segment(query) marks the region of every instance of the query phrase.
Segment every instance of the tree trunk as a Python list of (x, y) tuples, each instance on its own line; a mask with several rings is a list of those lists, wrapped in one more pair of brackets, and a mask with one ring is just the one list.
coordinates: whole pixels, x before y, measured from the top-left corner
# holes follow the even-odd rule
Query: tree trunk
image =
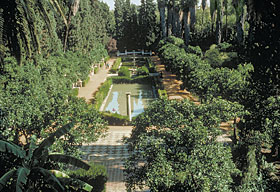
[(242, 7), (242, 11), (239, 18), (238, 17), (236, 21), (237, 33), (237, 41), (239, 45), (242, 45), (243, 44), (244, 30), (244, 20), (245, 22), (244, 14), (244, 10)]
[(217, 14), (216, 25), (216, 43), (219, 44), (221, 43), (222, 37), (222, 17), (223, 13), (222, 12), (222, 8), (219, 9), (221, 10), (217, 10)]
[(171, 36), (172, 34), (172, 21), (173, 13), (173, 9), (172, 4), (171, 6), (169, 2), (168, 7), (167, 22), (167, 36)]
[(188, 18), (189, 10), (185, 10), (183, 14), (184, 31), (184, 37), (185, 45), (188, 46), (189, 44), (190, 33), (190, 29), (188, 21)]
[(64, 28), (66, 28), (65, 31), (64, 42), (63, 51), (66, 52), (67, 44), (69, 34), (71, 19), (72, 15), (72, 11), (70, 10), (67, 21), (67, 26)]
[(173, 16), (175, 24), (174, 27), (175, 31), (174, 29), (174, 34), (176, 37), (180, 37), (181, 32), (181, 28), (180, 13), (180, 9), (179, 7), (175, 7), (174, 12), (174, 16)]
[(165, 14), (165, 6), (161, 6), (160, 8), (159, 6), (160, 16), (161, 28), (161, 32), (162, 38), (166, 38), (166, 29)]
[(191, 31), (194, 31), (194, 26), (196, 21), (195, 12), (195, 6), (190, 7), (190, 11), (189, 9), (190, 13), (190, 27)]

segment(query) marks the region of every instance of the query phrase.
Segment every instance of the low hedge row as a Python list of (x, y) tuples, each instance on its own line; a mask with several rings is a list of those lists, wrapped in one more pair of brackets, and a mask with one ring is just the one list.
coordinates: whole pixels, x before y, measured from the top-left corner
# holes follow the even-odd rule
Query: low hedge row
[(116, 76), (118, 77), (113, 77), (111, 78), (113, 82), (113, 83), (118, 84), (124, 84), (122, 83), (129, 84), (137, 83), (142, 84), (151, 84), (149, 83), (153, 82), (153, 77), (147, 76), (140, 76), (132, 77), (120, 76)]
[(100, 87), (94, 96), (93, 102), (96, 109), (97, 109), (98, 111), (101, 106), (104, 100), (107, 95), (112, 84), (112, 78), (108, 78), (107, 81), (104, 82)]
[(120, 59), (122, 58), (117, 58), (119, 59), (116, 59), (111, 69), (110, 68), (110, 73), (116, 73), (118, 70), (122, 60)]
[(118, 74), (118, 76), (130, 77), (131, 72), (129, 71), (128, 67), (124, 67), (122, 66), (119, 71)]
[(79, 88), (73, 88), (71, 91), (71, 95), (74, 96), (78, 96), (79, 90)]
[[(98, 164), (95, 164), (91, 162), (90, 165), (91, 166), (89, 170), (79, 169), (71, 171), (68, 173), (71, 178), (75, 178), (85, 182), (92, 186), (94, 188), (90, 191), (93, 192), (106, 192), (106, 183), (108, 179), (106, 167), (102, 165)], [(84, 190), (80, 189), (79, 188), (79, 192)]]
[(82, 87), (86, 87), (84, 86), (90, 81), (90, 77), (88, 75), (87, 80), (86, 78), (83, 82), (82, 80)]
[(101, 113), (106, 121), (108, 122), (108, 125), (119, 126), (124, 126), (131, 125), (131, 121), (130, 123), (129, 118), (128, 116), (123, 116), (119, 114), (115, 113), (105, 112), (101, 112)]

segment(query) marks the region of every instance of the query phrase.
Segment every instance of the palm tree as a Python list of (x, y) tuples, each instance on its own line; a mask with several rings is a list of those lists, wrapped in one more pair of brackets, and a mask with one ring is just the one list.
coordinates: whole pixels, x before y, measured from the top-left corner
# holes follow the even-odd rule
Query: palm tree
[[(10, 182), (11, 178), (16, 178), (15, 186), (16, 192), (29, 191), (35, 191), (39, 188), (45, 186), (36, 186), (36, 181), (43, 177), (43, 184), (48, 185), (50, 189), (61, 191), (65, 191), (65, 184), (74, 179), (72, 179), (65, 174), (59, 174), (60, 172), (56, 170), (50, 170), (46, 163), (52, 161), (69, 164), (88, 170), (90, 167), (88, 164), (76, 158), (67, 155), (57, 154), (49, 154), (48, 149), (56, 140), (68, 132), (76, 124), (70, 123), (59, 129), (44, 140), (37, 146), (37, 140), (35, 136), (31, 136), (31, 141), (27, 149), (25, 150), (18, 146), (8, 141), (0, 140), (0, 152), (8, 154), (12, 154), (18, 158), (20, 163), (10, 170), (3, 175), (0, 179), (0, 191)], [(86, 183), (79, 180), (75, 180), (76, 186), (74, 187), (80, 187), (87, 191), (91, 191), (92, 187)]]
[(158, 7), (160, 14), (161, 30), (161, 37), (164, 38), (166, 37), (166, 25), (165, 18), (165, 14), (166, 0), (158, 0)]
[[(34, 49), (40, 54), (40, 46), (37, 34), (36, 27), (34, 22), (35, 18), (34, 8), (38, 9), (45, 22), (49, 28), (51, 27), (47, 12), (44, 5), (43, 1), (37, 0), (3, 0), (0, 4), (0, 44), (1, 42), (0, 54), (2, 57), (2, 64), (3, 62), (4, 52), (3, 47), (6, 46), (10, 49), (12, 55), (16, 57), (19, 63), (21, 63), (22, 54), (24, 49), (28, 57), (32, 56)], [(48, 0), (49, 5), (55, 9), (59, 12), (63, 19), (66, 25), (66, 20), (61, 8), (57, 0)]]

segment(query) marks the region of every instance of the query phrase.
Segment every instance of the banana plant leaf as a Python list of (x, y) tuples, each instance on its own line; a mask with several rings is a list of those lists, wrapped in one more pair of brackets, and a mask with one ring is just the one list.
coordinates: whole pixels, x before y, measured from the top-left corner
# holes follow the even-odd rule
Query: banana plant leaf
[(68, 178), (59, 178), (60, 181), (66, 185), (68, 185), (78, 188), (82, 189), (86, 191), (91, 192), (93, 188), (92, 186), (85, 182), (78, 179)]
[(45, 149), (51, 146), (55, 141), (55, 140), (59, 138), (70, 131), (71, 128), (74, 127), (75, 123), (73, 122), (71, 122), (60, 128), (55, 132), (50, 135), (49, 137), (42, 141), (42, 142), (39, 146), (34, 152), (34, 156), (37, 157), (41, 156), (44, 149)]
[(6, 184), (13, 176), (17, 170), (16, 169), (12, 169), (14, 170), (11, 170), (4, 174), (0, 179), (0, 192)]
[(30, 172), (30, 169), (29, 169), (25, 167), (19, 167), (21, 168), (17, 169), (17, 175), (16, 188), (16, 192), (23, 192), (24, 190), (24, 186), (27, 182), (28, 176)]
[(48, 159), (54, 161), (67, 164), (70, 164), (77, 167), (82, 168), (86, 170), (88, 170), (90, 167), (90, 165), (89, 165), (83, 161), (74, 157), (68, 155), (58, 154), (50, 154), (48, 157)]
[(50, 171), (46, 169), (39, 167), (35, 168), (34, 167), (34, 171), (38, 171), (39, 172), (44, 176), (44, 180), (48, 183), (52, 185), (52, 186), (59, 191), (65, 191), (65, 188), (54, 174)]
[(1, 140), (0, 141), (0, 152), (7, 153), (11, 153), (20, 158), (24, 158), (25, 156), (25, 151), (23, 150), (18, 146), (8, 142)]

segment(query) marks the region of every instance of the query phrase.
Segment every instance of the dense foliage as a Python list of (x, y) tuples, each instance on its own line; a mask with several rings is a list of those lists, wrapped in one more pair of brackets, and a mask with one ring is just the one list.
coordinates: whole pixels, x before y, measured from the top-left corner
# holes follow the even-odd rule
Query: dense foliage
[(187, 100), (181, 102), (164, 100), (158, 100), (151, 105), (145, 112), (137, 117), (135, 121), (135, 127), (132, 132), (132, 138), (129, 139), (129, 149), (132, 153), (126, 164), (127, 179), (127, 186), (133, 190), (136, 186), (141, 187), (147, 186), (153, 191), (230, 191), (233, 183), (232, 176), (239, 172), (235, 167), (231, 155), (230, 148), (222, 145), (216, 141), (216, 137), (219, 133), (217, 128), (221, 122), (230, 119), (238, 112), (242, 111), (242, 108), (235, 108), (235, 104), (221, 100), (217, 100), (211, 103), (198, 106)]

